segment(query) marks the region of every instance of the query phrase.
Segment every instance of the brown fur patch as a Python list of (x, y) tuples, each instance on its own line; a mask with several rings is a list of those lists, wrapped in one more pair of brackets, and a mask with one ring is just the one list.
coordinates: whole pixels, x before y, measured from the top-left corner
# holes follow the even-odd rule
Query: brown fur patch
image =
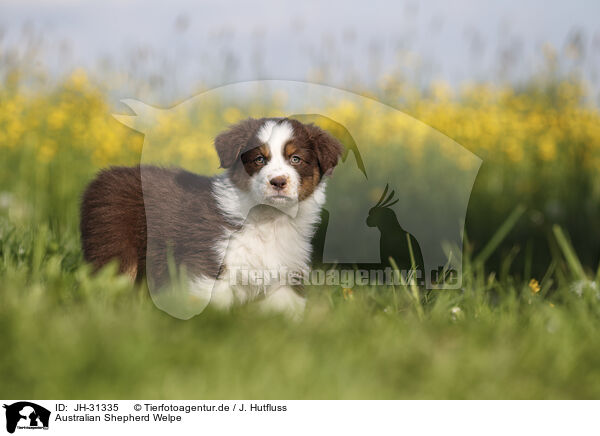
[[(249, 177), (251, 177), (257, 172), (261, 169), (267, 164), (271, 157), (271, 153), (268, 145), (264, 144), (246, 152), (241, 155), (241, 159), (244, 168)], [(264, 163), (261, 164), (256, 162), (256, 159), (260, 156), (264, 157)]]
[(231, 127), (226, 131), (218, 135), (215, 139), (215, 148), (219, 157), (222, 168), (231, 168), (239, 159), (240, 154), (250, 149), (261, 145), (256, 136), (257, 131), (262, 125), (266, 119), (256, 119), (250, 118)]
[(177, 265), (185, 265), (189, 276), (202, 275), (213, 278), (217, 277), (221, 267), (213, 250), (224, 226), (229, 226), (221, 215), (211, 192), (211, 179), (179, 169), (167, 169), (149, 166), (129, 168), (118, 167), (102, 171), (84, 192), (81, 210), (81, 237), (83, 246), (84, 258), (98, 269), (113, 259), (119, 259), (120, 272), (139, 278), (148, 269), (151, 273), (150, 280), (159, 287), (168, 281), (167, 256), (171, 253)]
[(114, 259), (119, 259), (119, 271), (139, 278), (144, 271), (146, 251), (146, 219), (139, 168), (123, 168), (119, 167), (101, 171), (89, 185), (84, 193), (82, 202), (80, 227), (84, 258), (97, 269)]
[(337, 164), (338, 160), (341, 155), (343, 148), (341, 144), (329, 134), (313, 124), (305, 124), (293, 119), (288, 119), (294, 130), (294, 138), (285, 147), (286, 158), (290, 159), (294, 155), (299, 156), (302, 160), (300, 164), (294, 166), (300, 175), (301, 179), (299, 191), (299, 200), (302, 201), (311, 195), (318, 185), (322, 177), (329, 174)]
[[(294, 138), (284, 146), (284, 157), (298, 173), (300, 177), (300, 184), (298, 192), (298, 198), (300, 202), (312, 194), (318, 185), (321, 179), (316, 153), (310, 143)], [(292, 163), (292, 157), (299, 157), (300, 163)]]
[(308, 141), (313, 144), (314, 150), (316, 153), (321, 176), (331, 174), (339, 159), (343, 151), (343, 147), (339, 141), (327, 132), (318, 127), (313, 124), (304, 125), (296, 121), (298, 123), (305, 127), (308, 137)]

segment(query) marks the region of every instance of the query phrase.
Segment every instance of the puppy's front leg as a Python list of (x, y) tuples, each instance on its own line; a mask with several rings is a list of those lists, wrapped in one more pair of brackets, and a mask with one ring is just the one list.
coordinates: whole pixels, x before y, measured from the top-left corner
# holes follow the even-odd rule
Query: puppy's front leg
[(303, 315), (306, 303), (306, 299), (300, 295), (289, 286), (281, 286), (275, 290), (267, 293), (266, 297), (259, 303), (261, 310), (268, 312), (273, 312), (282, 313), (296, 321), (300, 321)]

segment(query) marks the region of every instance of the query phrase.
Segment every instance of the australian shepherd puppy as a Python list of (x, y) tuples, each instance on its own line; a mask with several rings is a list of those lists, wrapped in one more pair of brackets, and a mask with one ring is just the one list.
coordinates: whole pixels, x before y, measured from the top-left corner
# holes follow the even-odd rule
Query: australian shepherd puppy
[[(212, 304), (225, 309), (236, 303), (260, 299), (263, 306), (297, 317), (303, 312), (305, 301), (295, 286), (289, 284), (281, 274), (308, 270), (311, 253), (311, 239), (319, 222), (320, 212), (325, 200), (325, 179), (337, 164), (342, 151), (342, 145), (328, 133), (313, 125), (286, 118), (265, 118), (244, 120), (216, 137), (215, 146), (224, 173), (211, 178), (194, 174), (181, 169), (170, 169), (150, 166), (110, 168), (99, 173), (86, 189), (81, 206), (81, 233), (84, 257), (97, 268), (116, 258), (119, 262), (120, 271), (136, 279), (147, 273), (149, 283), (155, 290), (169, 284), (169, 255), (177, 265), (185, 268), (190, 293), (208, 295)], [(238, 274), (258, 272), (262, 274), (267, 271), (276, 274), (269, 283), (256, 284), (242, 279)]]

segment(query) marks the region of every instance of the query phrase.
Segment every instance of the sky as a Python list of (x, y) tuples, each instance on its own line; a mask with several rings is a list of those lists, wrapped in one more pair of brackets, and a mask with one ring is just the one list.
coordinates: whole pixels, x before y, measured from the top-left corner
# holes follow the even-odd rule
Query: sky
[[(488, 2), (472, 0), (384, 1), (353, 2), (336, 0), (327, 2), (312, 0), (289, 2), (256, 0), (249, 2), (175, 0), (167, 2), (132, 0), (0, 0), (0, 48), (24, 48), (28, 40), (35, 40), (44, 63), (53, 75), (59, 75), (80, 66), (99, 73), (108, 69), (127, 77), (155, 84), (162, 102), (183, 100), (201, 86), (211, 87), (243, 80), (271, 79), (310, 80), (348, 89), (357, 83), (373, 86), (383, 77), (402, 77), (424, 86), (434, 80), (442, 80), (454, 85), (470, 81), (523, 81), (543, 68), (549, 48), (565, 58), (564, 68), (578, 70), (595, 91), (600, 89), (597, 69), (600, 59), (600, 1), (571, 1), (511, 0)], [(120, 93), (135, 92), (125, 88)]]

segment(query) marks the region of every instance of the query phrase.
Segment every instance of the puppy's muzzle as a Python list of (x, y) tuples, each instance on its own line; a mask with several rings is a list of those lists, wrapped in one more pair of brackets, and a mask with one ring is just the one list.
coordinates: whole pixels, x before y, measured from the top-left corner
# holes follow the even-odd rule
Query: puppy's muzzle
[(272, 188), (276, 191), (281, 191), (285, 189), (287, 185), (287, 178), (283, 176), (279, 176), (273, 178), (269, 181)]

